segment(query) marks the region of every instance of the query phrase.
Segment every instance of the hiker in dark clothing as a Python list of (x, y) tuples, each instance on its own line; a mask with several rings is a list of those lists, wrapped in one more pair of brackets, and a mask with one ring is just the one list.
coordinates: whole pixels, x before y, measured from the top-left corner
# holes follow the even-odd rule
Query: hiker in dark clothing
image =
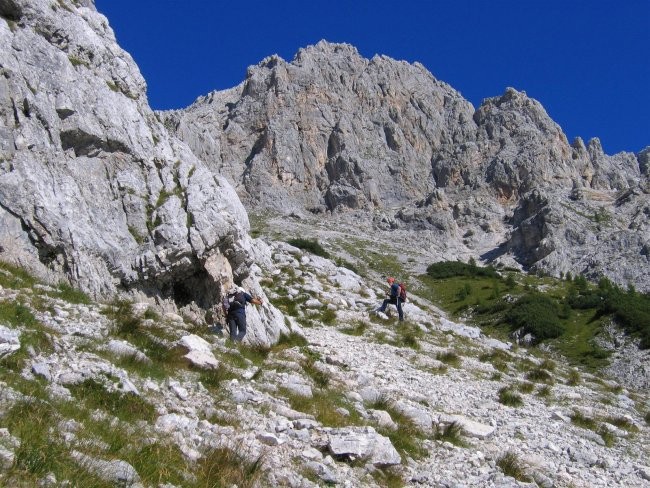
[(389, 297), (384, 300), (381, 306), (376, 310), (379, 312), (385, 312), (386, 308), (388, 304), (392, 304), (396, 305), (400, 321), (404, 321), (402, 306), (402, 301), (400, 298), (400, 285), (393, 277), (389, 277), (387, 281), (390, 287), (389, 292)]
[(250, 303), (261, 306), (262, 302), (258, 297), (253, 297), (242, 289), (239, 289), (230, 295), (229, 296), (229, 303), (227, 315), (227, 322), (229, 327), (231, 340), (237, 342), (241, 342), (246, 334), (246, 304)]

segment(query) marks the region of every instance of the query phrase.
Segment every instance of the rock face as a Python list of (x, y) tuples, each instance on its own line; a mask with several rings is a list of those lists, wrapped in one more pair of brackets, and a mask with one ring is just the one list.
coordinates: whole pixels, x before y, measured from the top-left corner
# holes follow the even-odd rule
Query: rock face
[[(225, 289), (235, 283), (259, 289), (251, 270), (255, 246), (248, 235), (249, 222), (245, 211), (229, 182), (209, 170), (186, 145), (171, 137), (148, 106), (145, 82), (132, 58), (119, 47), (105, 17), (97, 12), (92, 1), (9, 0), (0, 3), (0, 167), (0, 258), (29, 268), (53, 280), (66, 279), (96, 297), (109, 297), (120, 291), (156, 299), (175, 308), (206, 309), (218, 302)], [(255, 338), (267, 343), (277, 337), (284, 326), (276, 312), (254, 320)]]
[[(350, 45), (323, 42), (300, 50), (290, 63), (274, 55), (249, 69), (245, 82), (233, 89), (207, 94), (185, 110), (160, 113), (167, 127), (185, 141), (212, 170), (227, 177), (249, 208), (272, 208), (285, 212), (341, 212), (363, 209), (358, 218), (373, 219), (381, 225), (436, 232), (466, 248), (457, 253), (491, 260), (507, 253), (523, 266), (557, 274), (568, 271), (596, 276), (604, 274), (619, 283), (650, 290), (648, 228), (650, 209), (648, 174), (648, 148), (639, 154), (605, 155), (597, 138), (585, 145), (579, 138), (570, 145), (561, 129), (548, 115), (540, 103), (509, 87), (503, 95), (485, 100), (478, 109), (419, 64), (409, 64), (381, 56), (365, 59)], [(622, 253), (626, 254), (622, 267), (615, 271), (609, 264)]]

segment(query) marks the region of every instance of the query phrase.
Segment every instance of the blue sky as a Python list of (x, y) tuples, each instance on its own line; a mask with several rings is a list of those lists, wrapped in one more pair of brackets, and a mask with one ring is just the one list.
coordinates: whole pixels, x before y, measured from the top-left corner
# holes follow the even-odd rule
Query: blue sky
[(550, 115), (562, 128), (571, 142), (578, 135), (586, 141), (598, 136), (607, 154), (625, 151), (637, 152), (650, 144), (650, 0), (399, 0), (288, 0), (284, 1), (236, 0), (96, 0), (97, 9), (107, 16), (121, 46), (133, 56), (147, 82), (149, 102), (154, 109), (182, 108), (209, 91), (234, 87), (244, 79), (247, 67), (274, 53), (290, 61), (299, 48), (324, 40), (353, 44), (365, 58), (381, 53), (399, 60), (422, 63), (437, 78), (450, 84), (477, 107), (484, 98), (500, 95), (509, 85), (540, 101)]

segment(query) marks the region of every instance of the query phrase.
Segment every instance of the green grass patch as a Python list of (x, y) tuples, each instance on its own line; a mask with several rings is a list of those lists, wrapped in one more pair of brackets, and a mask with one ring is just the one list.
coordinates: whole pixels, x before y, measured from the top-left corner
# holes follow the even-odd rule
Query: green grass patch
[(131, 422), (138, 420), (142, 420), (151, 421), (155, 419), (156, 415), (155, 407), (141, 398), (140, 396), (130, 392), (108, 391), (104, 385), (93, 379), (88, 379), (79, 384), (69, 386), (70, 391), (75, 397), (84, 402), (87, 408), (104, 410), (124, 421)]
[(389, 438), (392, 444), (402, 457), (408, 456), (414, 459), (424, 459), (428, 454), (427, 449), (423, 447), (422, 443), (428, 436), (415, 424), (413, 420), (401, 413), (391, 406), (383, 409), (389, 413), (393, 422), (397, 425), (397, 429), (393, 430), (385, 428), (377, 428), (378, 432)]
[(399, 471), (393, 468), (389, 467), (379, 467), (371, 472), (372, 477), (376, 481), (378, 485), (384, 488), (401, 488), (405, 486), (402, 476)]
[(294, 317), (298, 317), (299, 315), (298, 305), (301, 304), (293, 298), (286, 296), (279, 296), (281, 297), (270, 298), (269, 301), (284, 314)]
[(314, 383), (316, 387), (323, 389), (328, 387), (330, 382), (330, 376), (327, 372), (320, 368), (315, 365), (317, 364), (313, 361), (308, 360), (300, 362), (304, 372), (311, 378)]
[(511, 451), (509, 451), (498, 458), (496, 464), (505, 475), (522, 482), (530, 482), (531, 480), (527, 473), (524, 465), (517, 454)]
[(360, 320), (357, 320), (348, 326), (343, 328), (339, 329), (342, 333), (353, 336), (362, 336), (368, 329), (368, 324)]
[(524, 393), (529, 394), (533, 392), (535, 388), (535, 384), (531, 382), (527, 381), (519, 384), (517, 389), (521, 392)]
[(524, 402), (522, 396), (515, 392), (511, 388), (507, 387), (502, 387), (498, 392), (498, 396), (499, 402), (506, 406), (517, 407), (523, 406)]
[(0, 304), (0, 323), (7, 325), (12, 328), (23, 327), (28, 328), (36, 326), (38, 322), (29, 307), (18, 301), (2, 301)]
[(462, 361), (459, 355), (453, 351), (446, 351), (444, 352), (440, 352), (436, 354), (436, 359), (447, 365), (452, 366), (456, 368), (460, 367)]
[(598, 424), (596, 420), (591, 417), (587, 416), (579, 410), (575, 410), (570, 417), (572, 422), (572, 423), (582, 428), (590, 430), (595, 431), (597, 430)]
[(437, 441), (438, 440), (445, 442), (449, 442), (454, 445), (460, 447), (467, 447), (468, 445), (467, 441), (463, 437), (463, 430), (461, 425), (457, 422), (453, 422), (443, 427), (437, 427), (434, 437)]
[(69, 303), (76, 304), (81, 304), (88, 305), (92, 303), (91, 298), (84, 292), (80, 290), (65, 282), (61, 282), (56, 288), (56, 291), (53, 293), (49, 293), (49, 295), (63, 300)]
[(31, 288), (40, 281), (24, 269), (5, 262), (0, 261), (0, 286), (13, 289)]
[(579, 372), (575, 368), (571, 368), (568, 373), (567, 376), (567, 380), (566, 378), (567, 385), (573, 386), (577, 386), (581, 381), (581, 376)]
[[(314, 391), (312, 398), (301, 396), (283, 388), (279, 389), (294, 410), (311, 414), (320, 422), (325, 426), (332, 427), (342, 427), (348, 425), (363, 425), (364, 421), (350, 402), (339, 392), (330, 388)], [(349, 412), (349, 416), (342, 413), (338, 408), (343, 408)]]
[(204, 370), (205, 369), (199, 370), (199, 381), (209, 390), (213, 391), (218, 391), (221, 389), (223, 381), (228, 381), (238, 377), (233, 371), (221, 365), (217, 368)]
[(621, 416), (608, 416), (604, 421), (608, 423), (626, 431), (631, 433), (635, 433), (639, 431), (638, 427), (629, 418)]
[(318, 314), (315, 319), (319, 321), (325, 325), (330, 325), (334, 324), (337, 318), (336, 311), (329, 308), (325, 307)]
[(488, 362), (492, 364), (494, 368), (501, 372), (504, 372), (508, 370), (508, 365), (512, 359), (511, 355), (507, 352), (503, 350), (499, 349), (495, 349), (488, 353), (484, 353), (479, 356), (479, 360), (483, 362)]
[(164, 484), (168, 485), (185, 486), (185, 478), (184, 473), (192, 468), (188, 466), (183, 454), (177, 446), (173, 444), (165, 442), (158, 441), (138, 448), (134, 450), (125, 457), (125, 460), (131, 464), (137, 472), (146, 486), (159, 486)]
[(49, 473), (53, 473), (58, 480), (72, 480), (74, 486), (90, 486), (100, 488), (110, 488), (111, 484), (104, 482), (94, 475), (85, 471), (69, 455), (70, 450), (57, 435), (58, 430), (56, 424), (61, 418), (51, 403), (37, 400), (25, 400), (17, 403), (6, 412), (3, 417), (3, 424), (8, 428), (12, 435), (20, 439), (21, 443), (14, 453), (16, 457), (13, 465), (4, 475), (2, 479), (3, 486), (37, 486), (38, 480)]
[(212, 450), (198, 462), (194, 473), (197, 479), (193, 486), (199, 488), (229, 487), (234, 486), (241, 488), (252, 488), (263, 485), (265, 476), (263, 456), (250, 457), (243, 444), (232, 448), (219, 447)]
[(549, 383), (553, 383), (553, 376), (545, 369), (540, 366), (540, 367), (535, 368), (530, 371), (526, 374), (526, 379), (533, 382)]

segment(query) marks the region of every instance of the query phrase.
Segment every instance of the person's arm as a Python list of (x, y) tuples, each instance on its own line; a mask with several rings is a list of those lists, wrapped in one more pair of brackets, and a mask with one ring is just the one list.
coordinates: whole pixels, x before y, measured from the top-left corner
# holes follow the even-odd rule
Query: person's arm
[(250, 294), (246, 293), (245, 296), (246, 301), (255, 305), (262, 305), (262, 302), (260, 298), (256, 296), (256, 297), (251, 296)]

